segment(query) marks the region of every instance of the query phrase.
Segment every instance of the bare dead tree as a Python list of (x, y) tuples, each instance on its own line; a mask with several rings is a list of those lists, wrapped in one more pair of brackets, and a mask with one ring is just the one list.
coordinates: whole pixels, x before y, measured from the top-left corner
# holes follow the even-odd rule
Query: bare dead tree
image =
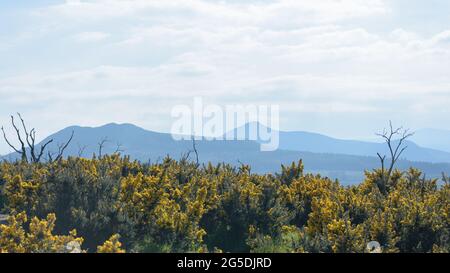
[(77, 146), (78, 144), (78, 157), (82, 157), (82, 156), (87, 148), (87, 145), (85, 145), (81, 146), (78, 142)]
[(189, 160), (190, 157), (192, 152), (193, 151), (189, 150), (185, 153), (182, 153), (180, 157), (181, 161), (185, 161)]
[[(11, 124), (16, 133), (16, 137), (20, 144), (20, 148), (15, 147), (10, 141), (7, 137), (3, 125), (1, 128), (3, 135), (5, 141), (14, 151), (20, 155), (23, 162), (31, 162), (36, 163), (41, 161), (49, 144), (53, 143), (53, 139), (49, 139), (44, 143), (42, 143), (38, 149), (36, 146), (36, 131), (33, 127), (29, 132), (25, 122), (20, 113), (16, 113), (19, 118), (25, 135), (24, 137), (16, 124), (15, 120), (13, 115), (11, 115)], [(69, 140), (63, 144), (62, 144), (58, 154), (61, 158), (63, 153), (73, 139), (74, 132), (72, 130), (72, 134)], [(28, 148), (30, 156), (28, 158), (27, 152)], [(48, 152), (47, 154), (49, 155), (52, 153)], [(53, 157), (49, 157), (49, 159)]]
[(53, 162), (53, 158), (55, 154), (54, 152), (48, 151), (47, 154), (46, 161), (51, 162)]
[(65, 143), (58, 144), (58, 149), (57, 158), (56, 156), (55, 161), (60, 161), (58, 160), (62, 159), (64, 152), (65, 151), (72, 140), (74, 135), (74, 131), (72, 131), (71, 135), (68, 141)]
[(192, 153), (196, 154), (195, 155), (195, 160), (197, 167), (200, 166), (199, 161), (199, 157), (196, 145), (196, 141), (194, 137), (191, 138), (192, 142), (192, 149), (187, 151), (186, 153), (182, 153), (180, 158), (182, 161), (186, 161), (190, 159)]
[(102, 156), (103, 150), (105, 146), (105, 145), (108, 141), (108, 139), (109, 138), (105, 137), (98, 143), (98, 148), (99, 146), (98, 150), (99, 158), (103, 157)]
[(377, 154), (381, 162), (382, 173), (383, 175), (383, 181), (388, 182), (394, 169), (396, 164), (400, 157), (408, 147), (404, 145), (407, 139), (414, 135), (414, 133), (410, 133), (409, 129), (404, 129), (401, 127), (394, 129), (391, 121), (390, 121), (388, 130), (384, 129), (382, 133), (378, 133), (376, 134), (384, 139), (388, 147), (390, 159), (389, 166), (386, 173), (386, 160), (387, 156), (385, 155), (382, 156), (379, 152)]
[(119, 142), (116, 143), (116, 148), (114, 152), (114, 154), (119, 154), (124, 152), (125, 150), (123, 149), (123, 145)]
[(20, 155), (23, 162), (28, 162), (28, 158), (26, 152), (26, 147), (24, 142), (20, 133), (20, 131), (17, 127), (15, 123), (14, 117), (15, 116), (11, 115), (11, 123), (16, 133), (18, 141), (20, 142), (21, 147), (19, 148), (17, 148), (13, 145), (11, 143), (7, 137), (3, 126), (2, 125), (1, 129), (3, 133), (3, 136), (6, 142), (14, 151)]
[(192, 152), (194, 152), (196, 157), (196, 165), (199, 166), (199, 155), (197, 150), (196, 145), (195, 137), (192, 137), (192, 148), (193, 148)]

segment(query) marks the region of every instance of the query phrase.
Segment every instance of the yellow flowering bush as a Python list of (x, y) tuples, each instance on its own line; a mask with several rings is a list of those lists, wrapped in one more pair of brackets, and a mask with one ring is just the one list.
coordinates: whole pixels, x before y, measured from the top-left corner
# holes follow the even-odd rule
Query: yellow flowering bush
[(114, 235), (102, 245), (97, 247), (97, 253), (125, 253), (125, 250), (122, 249), (122, 245), (119, 240), (120, 238), (121, 237), (117, 234)]
[(8, 217), (8, 225), (0, 225), (0, 253), (61, 253), (68, 252), (67, 245), (72, 242), (77, 242), (80, 246), (83, 242), (83, 239), (78, 237), (76, 231), (72, 230), (67, 236), (57, 235), (53, 235), (53, 231), (55, 226), (55, 222), (56, 218), (54, 214), (49, 214), (46, 219), (41, 220), (34, 216), (28, 223), (28, 218), (24, 212)]
[(302, 161), (282, 167), (279, 174), (256, 174), (251, 172), (251, 167), (244, 165), (237, 167), (226, 164), (206, 164), (202, 166), (187, 160), (164, 159), (161, 163), (145, 164), (115, 155), (98, 158), (69, 158), (49, 163), (0, 162), (0, 214), (9, 215), (7, 223), (0, 226), (0, 252), (77, 252), (82, 242), (86, 252), (208, 252), (220, 251), (229, 252), (365, 252), (370, 241), (379, 242), (382, 252), (450, 252), (450, 187), (447, 176), (441, 181), (425, 178), (419, 170), (412, 169), (405, 172), (394, 170), (388, 180), (382, 170), (366, 171), (366, 178), (358, 185), (344, 187), (340, 183), (321, 176), (304, 173)]

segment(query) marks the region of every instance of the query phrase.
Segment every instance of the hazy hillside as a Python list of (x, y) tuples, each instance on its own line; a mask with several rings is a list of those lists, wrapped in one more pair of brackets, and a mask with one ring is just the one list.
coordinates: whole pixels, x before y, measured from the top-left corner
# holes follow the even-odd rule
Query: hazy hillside
[[(381, 137), (379, 143), (353, 140), (345, 140), (333, 138), (325, 135), (315, 133), (300, 131), (296, 131), (290, 132), (280, 131), (280, 149), (294, 151), (303, 151), (317, 153), (343, 154), (365, 156), (376, 156), (377, 152), (384, 154), (390, 153), (385, 143), (382, 143)], [(444, 147), (445, 139), (450, 139), (450, 133), (448, 136), (443, 133), (435, 137), (437, 145), (432, 145), (424, 146), (429, 148), (422, 147), (411, 141), (406, 142), (408, 149), (403, 153), (402, 158), (407, 160), (438, 163), (443, 162), (450, 163), (450, 152), (436, 150), (437, 147)], [(420, 137), (425, 134), (430, 135), (424, 132), (420, 133), (416, 137), (423, 140), (419, 143), (433, 143), (433, 138), (426, 142), (427, 137)], [(250, 126), (256, 126), (256, 124), (247, 125), (238, 129), (244, 130), (248, 130)]]
[[(343, 145), (336, 147), (332, 145), (332, 139), (324, 136), (313, 138), (314, 134), (306, 133), (306, 137), (302, 137), (302, 133), (282, 133), (282, 142), (288, 140), (291, 145), (282, 144), (283, 148), (301, 149), (308, 148), (317, 152), (280, 150), (273, 152), (260, 152), (259, 143), (252, 141), (196, 141), (199, 157), (199, 161), (203, 163), (210, 162), (216, 163), (225, 162), (235, 165), (242, 163), (251, 165), (253, 171), (258, 173), (275, 172), (279, 170), (281, 164), (289, 164), (302, 158), (307, 171), (320, 173), (340, 180), (344, 184), (360, 182), (363, 178), (364, 170), (369, 170), (379, 167), (379, 160), (373, 156), (366, 156), (346, 155), (344, 147), (348, 146), (351, 152), (357, 153), (355, 147), (349, 147), (360, 143), (360, 147), (370, 146), (372, 150), (376, 147), (384, 148), (376, 144), (372, 147), (370, 143), (347, 141), (338, 142)], [(73, 130), (75, 134), (73, 141), (66, 151), (65, 155), (88, 157), (99, 153), (99, 143), (106, 138), (103, 154), (113, 153), (119, 148), (122, 154), (127, 155), (144, 162), (150, 161), (154, 162), (160, 160), (167, 155), (177, 159), (186, 154), (192, 147), (192, 141), (174, 141), (170, 134), (148, 131), (130, 124), (108, 124), (97, 128), (75, 126), (64, 129), (50, 136), (46, 139), (54, 139), (54, 143), (49, 146), (49, 150), (57, 151), (57, 145), (67, 140)], [(407, 169), (411, 166), (416, 167), (426, 172), (429, 177), (440, 177), (442, 172), (450, 173), (450, 164), (443, 163), (437, 164), (416, 162), (401, 160), (398, 165), (401, 169)], [(299, 137), (300, 144), (295, 144), (294, 137)], [(14, 155), (8, 155), (5, 159), (15, 159)], [(195, 159), (195, 155), (191, 153), (191, 159)], [(371, 150), (367, 148), (368, 155)], [(329, 141), (329, 146), (324, 144)], [(371, 154), (376, 154), (376, 150)]]
[(450, 131), (446, 130), (430, 129), (424, 129), (416, 132), (411, 139), (413, 141), (419, 145), (426, 147), (440, 150), (450, 152)]

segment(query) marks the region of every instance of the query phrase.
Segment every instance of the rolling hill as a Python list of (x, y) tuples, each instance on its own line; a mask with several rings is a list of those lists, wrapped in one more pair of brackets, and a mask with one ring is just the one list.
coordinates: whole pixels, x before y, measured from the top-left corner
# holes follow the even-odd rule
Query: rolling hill
[(425, 147), (440, 150), (447, 152), (450, 152), (450, 131), (446, 130), (430, 129), (423, 129), (417, 131), (411, 139), (413, 141), (419, 145)]
[[(346, 140), (334, 138), (324, 135), (315, 133), (300, 131), (291, 131), (293, 132), (279, 131), (280, 141), (279, 149), (283, 150), (309, 152), (316, 153), (341, 154), (364, 156), (376, 156), (377, 153), (384, 154), (389, 154), (387, 146), (381, 139), (379, 143), (373, 142), (354, 140)], [(443, 147), (447, 138), (450, 144), (450, 135), (440, 134), (437, 138), (432, 138), (426, 143), (432, 143), (434, 139), (439, 138), (435, 143), (442, 143), (442, 145), (437, 144), (429, 148), (422, 147), (411, 141), (406, 141), (405, 144), (409, 147), (403, 154), (401, 158), (412, 161), (431, 162), (436, 163), (445, 162), (450, 163), (450, 153), (432, 148)], [(236, 135), (237, 130), (244, 130), (248, 133), (250, 126), (258, 126), (258, 124), (252, 123), (238, 128), (234, 130)], [(427, 139), (424, 132), (420, 132), (415, 138), (420, 138), (422, 144)], [(271, 130), (264, 126), (260, 126), (264, 130)], [(426, 135), (434, 134), (432, 133)]]
[[(345, 184), (352, 184), (361, 182), (364, 177), (364, 170), (370, 170), (378, 167), (379, 161), (375, 156), (368, 156), (373, 150), (375, 155), (378, 147), (383, 148), (381, 144), (375, 144), (353, 141), (340, 141), (324, 136), (309, 133), (289, 132), (280, 133), (282, 149), (272, 152), (261, 152), (259, 143), (250, 140), (230, 141), (196, 141), (200, 163), (211, 162), (215, 163), (226, 162), (237, 166), (242, 163), (251, 165), (253, 171), (260, 173), (273, 173), (279, 171), (281, 163), (285, 165), (303, 159), (306, 171), (323, 174), (331, 178), (338, 179)], [(99, 153), (99, 144), (102, 140), (106, 140), (103, 150), (104, 154), (114, 153), (119, 148), (122, 154), (144, 162), (150, 161), (155, 162), (168, 155), (178, 159), (192, 149), (192, 141), (175, 141), (170, 134), (149, 131), (131, 124), (116, 124), (112, 123), (99, 127), (86, 127), (74, 126), (66, 128), (44, 139), (42, 143), (52, 138), (54, 142), (48, 147), (52, 151), (57, 150), (58, 143), (64, 143), (74, 130), (74, 139), (65, 152), (65, 156), (76, 156), (89, 157)], [(426, 172), (429, 177), (440, 177), (442, 172), (450, 173), (450, 163), (431, 163), (400, 160), (398, 166), (402, 169), (416, 167)], [(346, 154), (345, 148), (349, 147), (349, 152), (357, 153), (358, 149), (362, 149), (367, 146), (363, 153), (358, 155)], [(14, 153), (3, 158), (12, 161), (18, 157)], [(418, 147), (418, 151), (431, 151)], [(333, 146), (333, 141), (338, 144)], [(190, 158), (194, 159), (192, 153)], [(426, 152), (424, 156), (429, 156)]]

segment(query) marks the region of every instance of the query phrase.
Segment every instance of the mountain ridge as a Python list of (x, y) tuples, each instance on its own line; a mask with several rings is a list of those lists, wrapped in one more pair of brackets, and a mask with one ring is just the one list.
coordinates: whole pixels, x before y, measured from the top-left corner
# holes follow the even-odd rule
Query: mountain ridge
[[(334, 179), (340, 179), (343, 183), (352, 184), (363, 181), (364, 175), (364, 170), (369, 170), (379, 167), (379, 162), (375, 155), (359, 155), (318, 152), (287, 150), (281, 148), (273, 152), (261, 152), (258, 141), (244, 140), (211, 141), (201, 140), (196, 142), (200, 163), (220, 163), (225, 162), (237, 166), (242, 163), (249, 164), (256, 173), (273, 173), (279, 171), (281, 164), (286, 165), (298, 160), (303, 159), (307, 171), (322, 174)], [(70, 136), (73, 130), (75, 132), (73, 140), (65, 152), (65, 156), (79, 156), (88, 158), (99, 154), (99, 142), (106, 139), (102, 154), (111, 154), (118, 150), (124, 155), (128, 155), (132, 158), (142, 161), (158, 161), (167, 156), (179, 159), (193, 149), (191, 140), (174, 141), (170, 134), (150, 131), (129, 123), (109, 123), (104, 125), (96, 127), (69, 126), (45, 138), (41, 143), (51, 139), (55, 141), (48, 147), (51, 151), (57, 149), (58, 143), (64, 143)], [(432, 163), (415, 161), (399, 160), (398, 167), (405, 170), (412, 166), (423, 170), (431, 177), (439, 178), (442, 172), (450, 173), (450, 163)], [(12, 160), (17, 159), (17, 154), (10, 154), (3, 159)]]
[[(342, 154), (364, 156), (374, 156), (378, 153), (389, 155), (389, 151), (385, 142), (375, 142), (334, 138), (323, 134), (303, 131), (283, 131), (279, 130), (280, 141), (279, 150), (300, 151), (320, 153)], [(420, 146), (408, 139), (405, 144), (409, 148), (403, 153), (402, 158), (408, 160), (424, 162), (431, 162), (436, 163), (445, 162), (450, 163), (450, 152)], [(247, 134), (251, 127), (255, 128), (259, 128), (263, 130), (270, 130), (270, 128), (256, 123), (248, 123), (233, 130), (236, 135), (238, 130), (244, 130)], [(398, 140), (393, 140), (394, 144), (398, 144)]]
[(436, 129), (431, 128), (427, 129), (423, 129), (416, 131), (414, 135), (412, 136), (411, 140), (421, 146), (444, 151), (446, 152), (450, 152), (450, 130)]

